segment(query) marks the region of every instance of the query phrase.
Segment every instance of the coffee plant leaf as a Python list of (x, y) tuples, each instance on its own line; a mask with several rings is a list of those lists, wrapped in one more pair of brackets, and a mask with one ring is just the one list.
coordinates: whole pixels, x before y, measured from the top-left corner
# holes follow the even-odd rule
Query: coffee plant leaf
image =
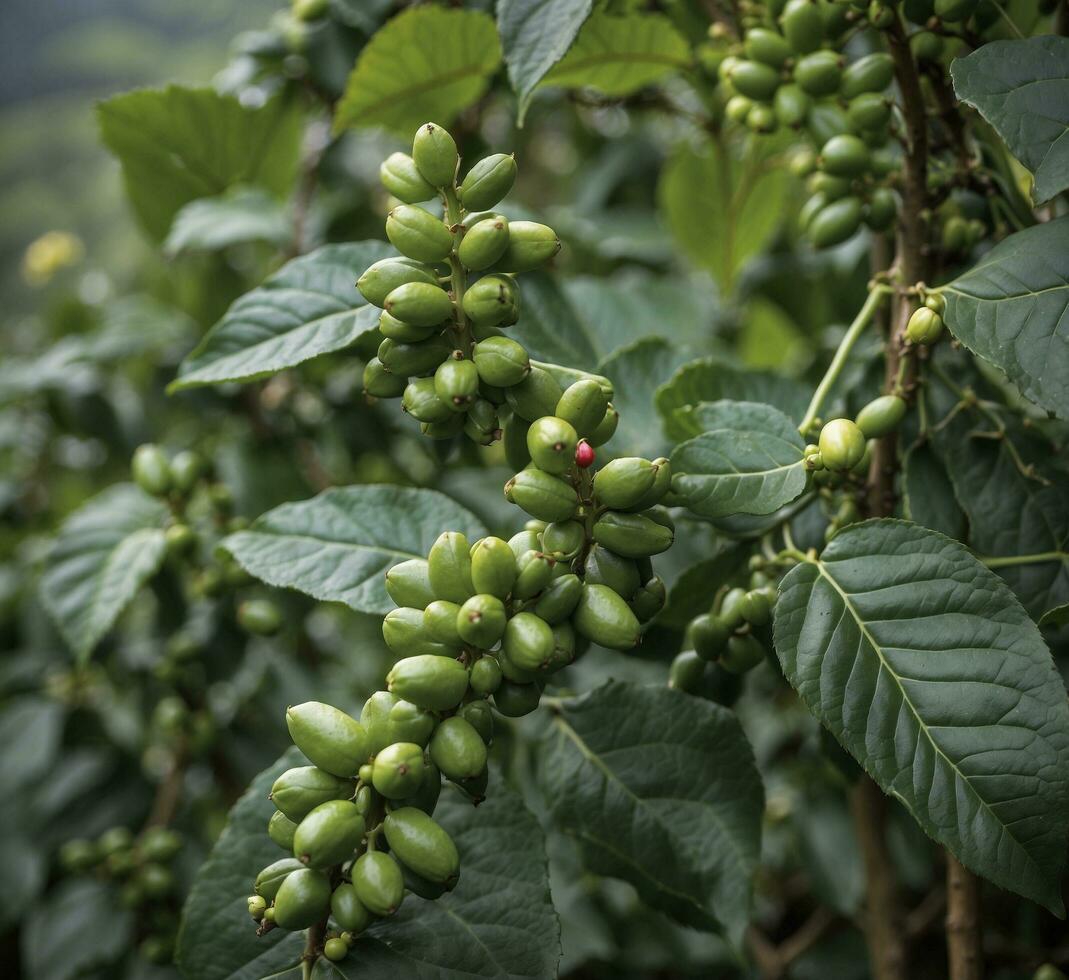
[(471, 543), (488, 533), (482, 522), (452, 499), (435, 490), (381, 485), (359, 485), (329, 489), (310, 499), (284, 504), (259, 517), (249, 528), (226, 537), (223, 545), (247, 572), (270, 585), (295, 589), (321, 600), (341, 602), (359, 612), (384, 615), (395, 606), (386, 593), (384, 575), (396, 563), (414, 558), (425, 558), (436, 538), (445, 530), (464, 532)]
[(1034, 197), (1037, 203), (1046, 202), (1069, 187), (1069, 39), (1054, 34), (1018, 40), (994, 41), (951, 63), (951, 74), (955, 92), (960, 100), (976, 108), (996, 130), (1019, 161), (1034, 173)]
[(203, 251), (219, 251), (238, 244), (263, 242), (279, 247), (283, 246), (292, 235), (292, 224), (285, 206), (261, 189), (252, 187), (237, 187), (220, 196), (194, 200), (185, 205), (175, 217), (163, 246), (165, 252), (172, 256), (186, 252)]
[(219, 195), (237, 184), (257, 185), (278, 196), (289, 190), (296, 176), (303, 120), (298, 101), (278, 97), (257, 108), (244, 107), (235, 97), (207, 89), (195, 89), (172, 85), (162, 89), (143, 89), (114, 96), (98, 104), (97, 117), (103, 141), (120, 161), (127, 197), (142, 226), (155, 240), (163, 241), (176, 214), (190, 201)]
[(734, 714), (723, 707), (672, 689), (612, 681), (588, 694), (561, 702), (547, 731), (541, 759), (541, 780), (552, 820), (567, 835), (576, 840), (588, 870), (629, 881), (648, 904), (691, 926), (724, 929), (735, 939), (747, 922), (753, 872), (759, 855), (764, 794), (751, 749)]
[(257, 288), (236, 300), (180, 367), (178, 379), (170, 385), (170, 391), (225, 382), (247, 382), (351, 345), (360, 336), (377, 328), (380, 311), (366, 302), (354, 284), (367, 266), (393, 252), (385, 243), (371, 241), (355, 243), (327, 245), (289, 262)]
[(802, 464), (804, 443), (793, 422), (777, 409), (766, 404), (723, 400), (705, 406), (703, 420), (707, 427), (703, 433), (678, 445), (672, 453), (673, 487), (693, 513), (712, 518), (743, 514), (761, 515), (772, 513), (799, 497), (806, 488), (807, 474)]
[(960, 540), (966, 539), (968, 531), (968, 521), (962, 508), (955, 497), (953, 484), (942, 459), (929, 441), (912, 447), (903, 457), (903, 508), (905, 516), (913, 522)]
[(907, 521), (870, 520), (841, 530), (818, 558), (804, 560), (784, 577), (775, 609), (775, 647), (787, 678), (808, 707), (885, 791), (900, 801), (925, 831), (975, 873), (1063, 915), (1059, 883), (1069, 822), (1069, 713), (1062, 682), (1038, 630), (1004, 582), (957, 542)]
[(144, 583), (156, 573), (165, 557), (165, 525), (168, 512), (166, 506), (132, 484), (117, 484), (95, 497), (68, 518), (61, 527), (46, 563), (40, 586), (43, 602), (64, 638), (79, 659), (85, 661)]
[(971, 351), (998, 367), (1021, 391), (1024, 396), (1061, 418), (1069, 418), (1069, 317), (1065, 316), (1069, 297), (1069, 217), (1062, 217), (1013, 234), (989, 250), (977, 264), (943, 288), (946, 301), (945, 321), (955, 337)]
[(345, 92), (336, 107), (335, 128), (339, 132), (349, 127), (381, 126), (409, 139), (416, 128), (431, 119), (447, 127), (461, 111), (480, 99), (501, 62), (501, 51), (493, 19), (481, 11), (452, 9), (424, 5), (407, 9), (386, 23), (364, 47), (348, 80)]

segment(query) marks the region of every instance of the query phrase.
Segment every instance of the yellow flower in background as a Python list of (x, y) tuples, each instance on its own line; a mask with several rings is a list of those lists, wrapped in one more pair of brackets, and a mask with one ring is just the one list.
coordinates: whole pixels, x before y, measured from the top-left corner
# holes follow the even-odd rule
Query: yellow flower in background
[(61, 269), (77, 264), (84, 257), (84, 247), (80, 238), (75, 234), (64, 231), (49, 231), (32, 242), (27, 248), (24, 254), (21, 269), (24, 281), (29, 285), (35, 287), (45, 286)]

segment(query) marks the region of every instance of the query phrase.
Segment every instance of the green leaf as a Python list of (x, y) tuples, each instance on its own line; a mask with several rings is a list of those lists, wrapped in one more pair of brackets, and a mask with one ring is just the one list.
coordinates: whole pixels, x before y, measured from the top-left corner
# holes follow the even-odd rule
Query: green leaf
[(302, 123), (299, 103), (279, 97), (256, 109), (244, 107), (236, 98), (220, 94), (211, 89), (191, 89), (172, 85), (164, 89), (144, 89), (115, 96), (97, 105), (97, 115), (104, 143), (119, 159), (128, 196), (140, 222), (152, 237), (162, 241), (180, 208), (194, 200), (218, 195), (237, 184), (255, 184), (280, 197), (290, 189), (297, 171)]
[(586, 370), (599, 359), (596, 336), (579, 317), (575, 308), (555, 278), (544, 271), (540, 271), (518, 277), (521, 296), (519, 322), (508, 332), (525, 346), (533, 359)]
[(272, 782), (286, 769), (307, 763), (296, 747), (290, 749), (276, 762), (258, 775), (231, 810), (226, 825), (205, 862), (201, 865), (183, 908), (177, 943), (176, 961), (184, 976), (194, 980), (257, 980), (269, 977), (299, 963), (304, 948), (304, 933), (288, 933), (278, 928), (259, 938), (247, 911), (246, 900), (258, 871), (286, 854), (266, 835), (267, 823), (275, 808), (268, 798)]
[(902, 481), (904, 513), (909, 520), (958, 540), (964, 540), (969, 532), (966, 516), (955, 497), (953, 484), (939, 455), (928, 441), (911, 448), (904, 457)]
[(1069, 39), (1052, 34), (1020, 40), (996, 41), (985, 44), (967, 56), (953, 60), (951, 70), (955, 92), (960, 100), (975, 107), (996, 130), (1014, 154), (1034, 175), (1034, 196), (1038, 204), (1047, 201), (1069, 187)]
[(261, 189), (240, 186), (218, 197), (198, 199), (187, 204), (177, 214), (164, 244), (164, 251), (171, 256), (190, 251), (218, 251), (237, 244), (264, 242), (277, 246), (283, 246), (292, 236), (291, 224), (286, 207)]
[(806, 488), (807, 474), (802, 464), (804, 443), (793, 422), (772, 406), (759, 403), (724, 401), (704, 406), (703, 420), (709, 428), (700, 435), (677, 446), (672, 454), (673, 490), (684, 498), (687, 507), (696, 514), (713, 518), (742, 514), (762, 515), (772, 513), (801, 495)]
[(876, 520), (842, 529), (817, 559), (801, 562), (784, 577), (775, 609), (775, 646), (787, 677), (808, 707), (887, 793), (899, 799), (925, 831), (975, 873), (1063, 914), (1059, 881), (1069, 823), (1069, 713), (1063, 684), (1040, 634), (1005, 584), (956, 541), (904, 521)]
[(180, 366), (178, 379), (171, 384), (170, 391), (224, 382), (246, 382), (302, 363), (322, 354), (344, 349), (363, 334), (377, 328), (380, 310), (367, 304), (354, 285), (359, 276), (369, 265), (393, 252), (389, 246), (376, 240), (355, 243), (328, 245), (289, 262), (257, 288), (237, 299)]
[(358, 58), (336, 111), (335, 128), (337, 132), (349, 127), (381, 126), (409, 139), (416, 129), (429, 119), (448, 127), (461, 111), (481, 98), (500, 63), (501, 53), (493, 19), (485, 13), (424, 5), (404, 10), (375, 33)]
[(640, 455), (652, 458), (669, 454), (670, 443), (661, 432), (658, 418), (654, 409), (654, 395), (658, 385), (667, 380), (688, 356), (684, 351), (664, 339), (655, 337), (644, 339), (616, 351), (599, 365), (598, 370), (612, 380), (615, 390), (613, 405), (621, 415), (617, 430), (609, 445), (615, 455)]
[(1054, 607), (1043, 614), (1039, 621), (1039, 626), (1047, 626), (1060, 627), (1069, 625), (1069, 603)]
[(764, 794), (751, 749), (734, 714), (719, 705), (667, 688), (611, 682), (586, 695), (563, 701), (557, 709), (541, 755), (542, 779), (551, 816), (564, 833), (575, 838), (589, 870), (629, 881), (647, 903), (697, 928), (724, 927), (737, 938), (748, 921), (752, 877), (759, 855)]
[(724, 399), (765, 403), (773, 406), (799, 422), (805, 413), (811, 393), (798, 381), (768, 371), (743, 371), (712, 356), (690, 362), (679, 369), (656, 393), (656, 405), (669, 438), (677, 442), (698, 435), (708, 427), (701, 422), (699, 405)]
[(944, 319), (954, 335), (971, 351), (998, 367), (1029, 399), (1062, 418), (1069, 417), (1069, 217), (1063, 217), (1011, 235), (988, 252), (979, 263), (943, 288), (947, 303)]
[(79, 659), (87, 658), (143, 584), (156, 573), (165, 555), (164, 527), (168, 514), (167, 507), (132, 484), (117, 484), (92, 499), (65, 521), (51, 550), (41, 581), (41, 598), (67, 643)]
[(358, 611), (383, 616), (394, 607), (385, 590), (384, 573), (395, 564), (411, 558), (424, 558), (439, 534), (448, 530), (464, 532), (472, 543), (488, 532), (477, 518), (446, 495), (428, 489), (391, 486), (361, 485), (328, 489), (312, 499), (281, 505), (258, 518), (248, 529), (228, 536), (222, 543), (247, 572), (273, 586), (297, 589), (320, 600), (339, 601)]
[(666, 16), (654, 14), (633, 14), (621, 17), (595, 11), (586, 21), (568, 52), (544, 77), (540, 84), (570, 88), (589, 87), (611, 96), (627, 95), (666, 76), (687, 68), (691, 65), (690, 48)]
[(708, 611), (712, 604), (712, 599), (719, 587), (727, 583), (740, 571), (751, 552), (750, 548), (735, 543), (727, 543), (712, 557), (706, 558), (686, 568), (669, 588), (666, 605), (656, 618), (658, 623), (682, 630), (698, 615)]
[(709, 270), (725, 293), (732, 293), (743, 266), (767, 246), (790, 210), (790, 197), (797, 183), (773, 155), (778, 141), (765, 139), (750, 142), (744, 155), (738, 157), (736, 148), (714, 141), (705, 141), (699, 150), (685, 143), (678, 148), (662, 172), (658, 190), (659, 206), (680, 248), (696, 264)]
[(19, 745), (19, 751), (11, 753), (0, 776), (0, 792), (9, 794), (46, 773), (57, 761), (67, 712), (65, 706), (57, 701), (29, 694), (9, 699), (0, 711), (0, 745)]
[(497, 24), (510, 82), (517, 95), (518, 126), (522, 124), (534, 89), (549, 70), (565, 55), (592, 9), (592, 0), (500, 0), (497, 7)]

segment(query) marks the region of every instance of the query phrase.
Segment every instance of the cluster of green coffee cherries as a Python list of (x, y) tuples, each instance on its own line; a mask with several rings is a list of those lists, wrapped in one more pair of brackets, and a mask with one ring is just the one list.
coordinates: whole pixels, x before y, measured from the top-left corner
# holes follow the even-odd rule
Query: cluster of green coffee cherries
[[(382, 309), (378, 325), (383, 341), (363, 372), (365, 393), (378, 398), (401, 398), (403, 410), (421, 423), (422, 432), (434, 438), (449, 438), (463, 432), (475, 442), (486, 446), (501, 436), (500, 415), (512, 409), (534, 367), (524, 346), (502, 333), (519, 318), (519, 295), (514, 276), (547, 263), (561, 248), (553, 229), (532, 221), (511, 221), (491, 209), (512, 189), (517, 169), (513, 156), (497, 153), (477, 161), (457, 184), (460, 159), (454, 140), (444, 128), (428, 122), (416, 131), (411, 154), (393, 153), (379, 170), (384, 187), (401, 203), (388, 214), (385, 233), (402, 256), (377, 261), (362, 274), (356, 286), (369, 303)], [(440, 196), (445, 214), (442, 218), (418, 205)]]
[(126, 827), (116, 825), (94, 840), (79, 838), (68, 841), (60, 848), (59, 860), (62, 867), (71, 874), (91, 874), (120, 884), (120, 900), (124, 907), (137, 912), (142, 939), (138, 951), (153, 963), (169, 962), (173, 954), (176, 924), (172, 898), (176, 882), (170, 865), (182, 847), (182, 837), (170, 828), (158, 826), (147, 827), (137, 837)]

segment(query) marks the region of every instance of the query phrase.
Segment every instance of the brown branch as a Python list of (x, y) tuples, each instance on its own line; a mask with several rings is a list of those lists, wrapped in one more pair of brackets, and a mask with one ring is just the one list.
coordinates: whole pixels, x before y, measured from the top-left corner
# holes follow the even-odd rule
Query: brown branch
[(777, 946), (754, 925), (747, 930), (747, 944), (763, 980), (780, 980), (787, 975), (790, 965), (821, 939), (837, 921), (837, 916), (824, 906), (818, 906), (798, 929)]
[(187, 754), (184, 745), (174, 753), (172, 764), (166, 775), (157, 788), (149, 815), (142, 829), (167, 826), (172, 822), (182, 795), (184, 784)]
[(978, 879), (961, 865), (953, 856), (947, 853), (947, 912), (946, 921), (949, 980), (981, 980), (983, 973), (983, 958), (980, 939), (980, 891)]

